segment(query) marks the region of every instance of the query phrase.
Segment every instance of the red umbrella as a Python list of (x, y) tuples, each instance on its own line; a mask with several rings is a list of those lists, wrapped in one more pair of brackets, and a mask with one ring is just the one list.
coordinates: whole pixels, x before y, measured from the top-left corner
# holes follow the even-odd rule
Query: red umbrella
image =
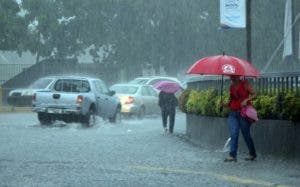
[(223, 75), (225, 75), (229, 76), (234, 75), (252, 77), (256, 77), (261, 76), (259, 72), (252, 64), (245, 60), (240, 58), (223, 54), (223, 55), (210, 56), (206, 57), (203, 58), (197, 61), (188, 69), (187, 73), (190, 74), (197, 74), (218, 75), (222, 75), (221, 94), (221, 101), (222, 103), (223, 87)]
[(252, 64), (247, 61), (237, 57), (225, 55), (218, 55), (216, 56), (211, 56), (205, 57), (197, 61), (188, 69), (187, 73), (190, 74), (200, 74), (221, 75), (228, 75), (226, 76), (235, 75), (251, 77), (256, 77), (261, 76), (259, 72)]

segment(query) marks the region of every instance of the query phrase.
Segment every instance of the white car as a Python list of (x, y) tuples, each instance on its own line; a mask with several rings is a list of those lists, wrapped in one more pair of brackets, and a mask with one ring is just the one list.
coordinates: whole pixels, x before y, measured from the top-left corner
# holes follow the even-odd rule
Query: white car
[(44, 77), (39, 79), (34, 82), (29, 86), (27, 88), (23, 88), (15, 89), (10, 91), (7, 100), (8, 104), (14, 106), (31, 106), (32, 102), (32, 98), (35, 92), (38, 91), (46, 89), (49, 89), (56, 79), (56, 77), (54, 76), (47, 76), (49, 77)]
[(138, 77), (130, 81), (129, 82), (129, 83), (136, 84), (142, 84), (149, 85), (153, 86), (156, 83), (160, 81), (167, 81), (176, 82), (180, 84), (181, 84), (179, 80), (177, 78), (173, 77), (156, 76), (152, 76), (150, 77)]
[(154, 114), (158, 114), (160, 111), (160, 109), (158, 105), (158, 95), (157, 93), (152, 86), (148, 85), (136, 84), (125, 83), (121, 84), (115, 84), (110, 87), (110, 90), (115, 91), (117, 96), (119, 97), (121, 104), (121, 113), (128, 116), (135, 115), (140, 119), (144, 117), (144, 115)]
[[(152, 86), (158, 82), (163, 81), (169, 81), (178, 83), (181, 87), (185, 89), (186, 88), (177, 78), (173, 77), (157, 76), (152, 76), (148, 77), (138, 77), (128, 82), (134, 84), (139, 84), (150, 85)], [(178, 99), (182, 92), (182, 91), (183, 90), (176, 92), (175, 95)], [(160, 91), (154, 88), (154, 89), (158, 94)]]

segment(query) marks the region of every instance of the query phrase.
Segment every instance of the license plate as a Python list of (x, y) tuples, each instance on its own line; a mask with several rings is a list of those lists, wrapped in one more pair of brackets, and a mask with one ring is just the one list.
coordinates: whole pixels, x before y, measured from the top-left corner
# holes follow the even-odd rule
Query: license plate
[(48, 109), (48, 113), (62, 113), (62, 109)]

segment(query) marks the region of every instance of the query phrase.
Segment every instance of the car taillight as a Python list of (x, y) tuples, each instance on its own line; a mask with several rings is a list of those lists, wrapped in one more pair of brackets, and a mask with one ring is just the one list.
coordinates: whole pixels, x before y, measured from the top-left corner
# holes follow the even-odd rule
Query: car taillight
[(134, 103), (134, 98), (130, 96), (129, 96), (125, 102), (125, 104), (130, 104)]
[(32, 101), (36, 101), (36, 93), (34, 93), (32, 97)]
[(79, 95), (78, 97), (77, 95), (77, 99), (76, 102), (78, 103), (82, 103), (83, 101), (83, 96)]

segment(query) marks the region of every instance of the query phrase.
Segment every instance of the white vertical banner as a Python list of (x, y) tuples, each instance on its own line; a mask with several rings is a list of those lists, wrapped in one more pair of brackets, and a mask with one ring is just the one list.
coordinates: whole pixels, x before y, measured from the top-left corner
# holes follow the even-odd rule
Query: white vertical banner
[(298, 58), (300, 61), (300, 26), (299, 28), (299, 34), (298, 41), (299, 39), (298, 52)]
[(226, 28), (245, 28), (246, 26), (246, 3), (245, 5), (246, 0), (220, 0), (220, 19), (221, 27)]
[(292, 0), (286, 0), (285, 10), (284, 25), (284, 41), (283, 46), (284, 44), (283, 55), (283, 59), (288, 56), (293, 55), (293, 49), (292, 32)]

